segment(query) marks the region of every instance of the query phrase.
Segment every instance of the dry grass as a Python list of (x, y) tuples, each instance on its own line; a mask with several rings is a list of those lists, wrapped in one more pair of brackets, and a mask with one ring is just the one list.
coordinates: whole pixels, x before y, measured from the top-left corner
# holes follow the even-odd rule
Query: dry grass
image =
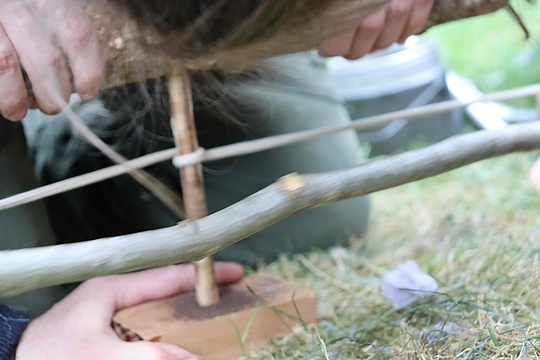
[[(519, 154), (486, 161), (430, 179), (374, 194), (372, 198), (374, 207), (370, 231), (365, 239), (354, 240), (350, 247), (317, 252), (293, 259), (283, 259), (270, 265), (264, 270), (301, 283), (315, 290), (319, 298), (319, 326), (308, 330), (299, 330), (289, 337), (270, 343), (265, 351), (245, 357), (251, 359), (454, 359), (538, 359), (540, 355), (540, 196), (526, 180), (526, 172), (537, 154)], [(419, 304), (396, 311), (380, 292), (380, 275), (406, 259), (415, 259), (423, 269), (438, 279), (441, 291)]]

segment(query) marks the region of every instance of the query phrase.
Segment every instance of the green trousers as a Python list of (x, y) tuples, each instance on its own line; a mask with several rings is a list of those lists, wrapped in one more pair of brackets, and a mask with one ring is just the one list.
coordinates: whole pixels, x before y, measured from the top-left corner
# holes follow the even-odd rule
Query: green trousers
[[(0, 118), (0, 198), (8, 197), (31, 189), (37, 186), (33, 173), (33, 166), (26, 150), (26, 143), (22, 124), (10, 122)], [(0, 212), (0, 250), (15, 249), (51, 245), (55, 244), (55, 237), (51, 230), (43, 202), (35, 202), (26, 205)], [(32, 315), (40, 314), (46, 310), (64, 294), (64, 290), (57, 287), (31, 291), (13, 298), (4, 299), (0, 298), (0, 303), (4, 303), (26, 307)]]

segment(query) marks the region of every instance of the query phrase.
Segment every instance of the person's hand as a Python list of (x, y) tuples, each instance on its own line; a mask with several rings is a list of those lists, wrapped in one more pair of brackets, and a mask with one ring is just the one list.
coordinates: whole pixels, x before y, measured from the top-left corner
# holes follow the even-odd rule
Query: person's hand
[(324, 40), (319, 47), (319, 53), (323, 56), (342, 56), (351, 60), (357, 59), (371, 52), (386, 48), (395, 42), (399, 43), (403, 43), (407, 37), (420, 31), (424, 28), (432, 8), (434, 0), (390, 0), (375, 12), (362, 20), (348, 32)]
[[(59, 97), (67, 102), (71, 93), (77, 91), (85, 101), (96, 96), (104, 76), (104, 62), (100, 45), (94, 32), (90, 20), (78, 0), (0, 0), (0, 114), (11, 120), (21, 120), (25, 115), (28, 108), (38, 108), (46, 114), (58, 113), (62, 107), (58, 102)], [(32, 89), (31, 95), (28, 93), (22, 68), (26, 74), (27, 80)]]
[(531, 182), (536, 189), (540, 191), (540, 160), (539, 158), (531, 168), (529, 172), (529, 178)]
[[(120, 360), (195, 359), (196, 357), (185, 350), (170, 344), (147, 342), (125, 342), (119, 339), (111, 327), (112, 316), (117, 310), (150, 300), (171, 296), (194, 288), (195, 271), (193, 265), (177, 265), (123, 275), (116, 275), (92, 279), (82, 284), (68, 296), (53, 306), (50, 310), (30, 324), (24, 333), (16, 352), (16, 360)], [(222, 263), (216, 262), (215, 269), (218, 283), (227, 283), (239, 280), (243, 274), (242, 266), (232, 263)]]

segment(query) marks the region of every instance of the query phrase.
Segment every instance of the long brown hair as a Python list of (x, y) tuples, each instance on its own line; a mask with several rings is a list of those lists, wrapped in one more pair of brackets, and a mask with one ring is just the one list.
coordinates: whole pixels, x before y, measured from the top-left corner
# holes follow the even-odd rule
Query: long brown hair
[[(184, 58), (200, 57), (210, 54), (231, 51), (265, 42), (274, 37), (295, 31), (325, 13), (328, 9), (345, 7), (349, 3), (355, 3), (356, 12), (355, 17), (359, 19), (387, 0), (374, 0), (370, 1), (356, 0), (165, 0), (127, 0), (127, 9), (133, 16), (146, 24), (151, 24), (164, 40), (150, 46), (172, 57), (180, 56)], [(308, 31), (318, 31), (314, 28)], [(354, 14), (348, 14), (349, 18)]]

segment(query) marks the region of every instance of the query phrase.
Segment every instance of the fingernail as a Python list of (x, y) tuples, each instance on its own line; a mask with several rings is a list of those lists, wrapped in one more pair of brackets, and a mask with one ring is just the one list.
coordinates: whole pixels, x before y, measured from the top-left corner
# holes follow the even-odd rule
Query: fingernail
[(98, 96), (99, 92), (99, 89), (96, 89), (98, 90), (82, 93), (79, 94), (82, 100), (86, 101), (91, 100)]
[(27, 111), (26, 109), (21, 109), (7, 115), (2, 115), (7, 119), (13, 121), (18, 121), (22, 120), (25, 116)]
[(397, 42), (400, 44), (402, 44), (408, 39), (409, 35), (403, 35), (405, 36), (401, 36), (398, 40)]

